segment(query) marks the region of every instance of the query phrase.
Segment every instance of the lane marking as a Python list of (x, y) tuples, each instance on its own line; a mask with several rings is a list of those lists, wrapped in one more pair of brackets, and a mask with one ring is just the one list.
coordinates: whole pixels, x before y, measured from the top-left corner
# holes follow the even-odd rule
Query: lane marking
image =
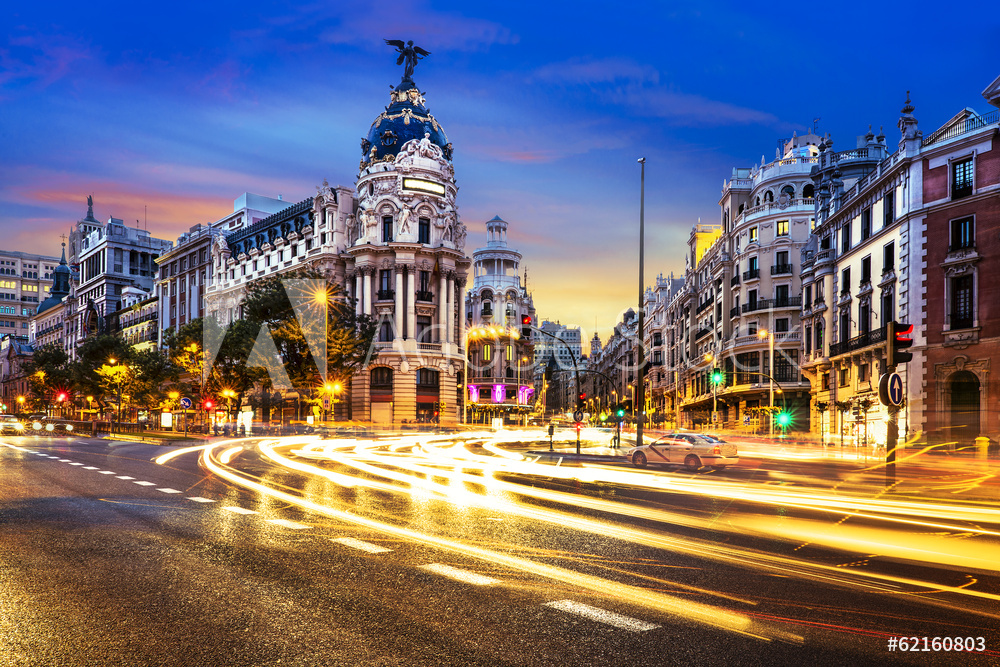
[(662, 626), (629, 617), (588, 605), (570, 600), (560, 600), (546, 603), (546, 606), (613, 626), (618, 628), (636, 632), (640, 632), (659, 628)]
[(68, 459), (59, 459), (59, 462), (64, 462), (68, 463), (72, 461)]
[(420, 566), (420, 568), (461, 582), (482, 586), (499, 584), (499, 580), (473, 572), (438, 563), (433, 563)]
[(146, 481), (134, 481), (133, 483), (137, 485), (144, 486), (155, 486), (155, 483)]
[(222, 508), (233, 513), (242, 514), (258, 514), (258, 512), (253, 510), (246, 509), (241, 507), (233, 506), (226, 506)]
[(202, 497), (189, 497), (186, 499), (193, 501), (201, 503), (208, 503), (217, 502), (214, 500)]
[(80, 466), (84, 465), (83, 463), (75, 462), (71, 462), (70, 465), (76, 466)]
[(391, 549), (354, 538), (348, 537), (342, 537), (340, 538), (331, 538), (331, 541), (369, 553), (375, 554), (391, 552)]
[(310, 526), (303, 524), (284, 519), (270, 519), (266, 522), (284, 527), (298, 530), (310, 528)]
[(170, 488), (157, 488), (156, 490), (167, 494), (171, 494), (182, 493), (182, 491), (177, 490)]
[(88, 470), (97, 470), (98, 468), (99, 467), (89, 466), (85, 466), (85, 467), (81, 469)]
[(118, 476), (117, 479), (126, 480), (131, 480), (136, 479), (133, 477), (125, 475), (124, 475), (122, 476)]
[(114, 475), (115, 473), (116, 472), (105, 470), (103, 471), (99, 471), (99, 474), (110, 475)]

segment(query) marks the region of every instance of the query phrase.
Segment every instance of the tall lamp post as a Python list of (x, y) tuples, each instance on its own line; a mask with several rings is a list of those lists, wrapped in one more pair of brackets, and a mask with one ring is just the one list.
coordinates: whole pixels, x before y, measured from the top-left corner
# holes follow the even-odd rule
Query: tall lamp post
[(639, 283), (638, 306), (638, 334), (637, 338), (638, 348), (637, 352), (638, 370), (637, 384), (640, 404), (636, 432), (636, 446), (640, 448), (643, 444), (643, 428), (645, 401), (645, 364), (643, 340), (644, 336), (644, 205), (644, 179), (646, 158), (642, 157), (637, 160), (641, 166), (640, 197), (639, 250)]
[(758, 332), (758, 337), (762, 339), (767, 338), (769, 342), (769, 415), (769, 438), (773, 438), (773, 427), (774, 417), (773, 413), (774, 405), (774, 382), (773, 378), (774, 372), (774, 332), (766, 329), (763, 329)]

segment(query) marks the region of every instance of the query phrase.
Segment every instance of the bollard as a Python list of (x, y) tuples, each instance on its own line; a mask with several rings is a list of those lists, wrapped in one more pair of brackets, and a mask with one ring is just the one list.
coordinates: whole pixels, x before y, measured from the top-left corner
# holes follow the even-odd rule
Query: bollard
[(983, 467), (988, 467), (988, 450), (990, 441), (988, 437), (978, 437), (975, 439), (976, 447), (976, 455), (978, 459)]

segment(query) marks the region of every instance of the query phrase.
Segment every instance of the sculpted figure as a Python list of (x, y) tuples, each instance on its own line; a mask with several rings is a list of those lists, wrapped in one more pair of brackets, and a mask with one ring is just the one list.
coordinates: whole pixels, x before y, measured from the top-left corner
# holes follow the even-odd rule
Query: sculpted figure
[(354, 214), (349, 214), (345, 220), (345, 226), (347, 241), (347, 245), (352, 245), (356, 239), (357, 227), (357, 221)]
[(465, 245), (466, 235), (466, 230), (464, 225), (460, 223), (456, 224), (455, 241), (456, 249), (463, 250)]
[(400, 219), (399, 226), (399, 235), (411, 234), (411, 226), (409, 221), (410, 213), (410, 209), (403, 209)]
[(394, 46), (399, 54), (396, 65), (404, 64), (404, 78), (408, 79), (412, 76), (415, 66), (420, 59), (429, 55), (429, 52), (420, 47), (414, 46), (413, 39), (405, 43), (401, 40), (389, 40), (384, 40), (387, 45)]

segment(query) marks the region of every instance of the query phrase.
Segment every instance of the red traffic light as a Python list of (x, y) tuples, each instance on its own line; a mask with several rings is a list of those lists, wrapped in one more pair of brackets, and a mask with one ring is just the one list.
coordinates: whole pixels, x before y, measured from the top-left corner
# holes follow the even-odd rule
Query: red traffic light
[(582, 400), (586, 400), (587, 396), (587, 394), (586, 392), (582, 392), (579, 394), (579, 398), (582, 402)]
[(204, 407), (207, 409), (211, 409), (213, 406), (213, 402), (210, 400), (206, 400), (204, 403)]
[(523, 315), (521, 319), (522, 326), (523, 325), (530, 325), (531, 323), (531, 319), (530, 315)]
[(67, 399), (67, 395), (65, 392), (61, 392), (57, 395), (57, 399), (60, 403), (61, 402), (65, 401)]

